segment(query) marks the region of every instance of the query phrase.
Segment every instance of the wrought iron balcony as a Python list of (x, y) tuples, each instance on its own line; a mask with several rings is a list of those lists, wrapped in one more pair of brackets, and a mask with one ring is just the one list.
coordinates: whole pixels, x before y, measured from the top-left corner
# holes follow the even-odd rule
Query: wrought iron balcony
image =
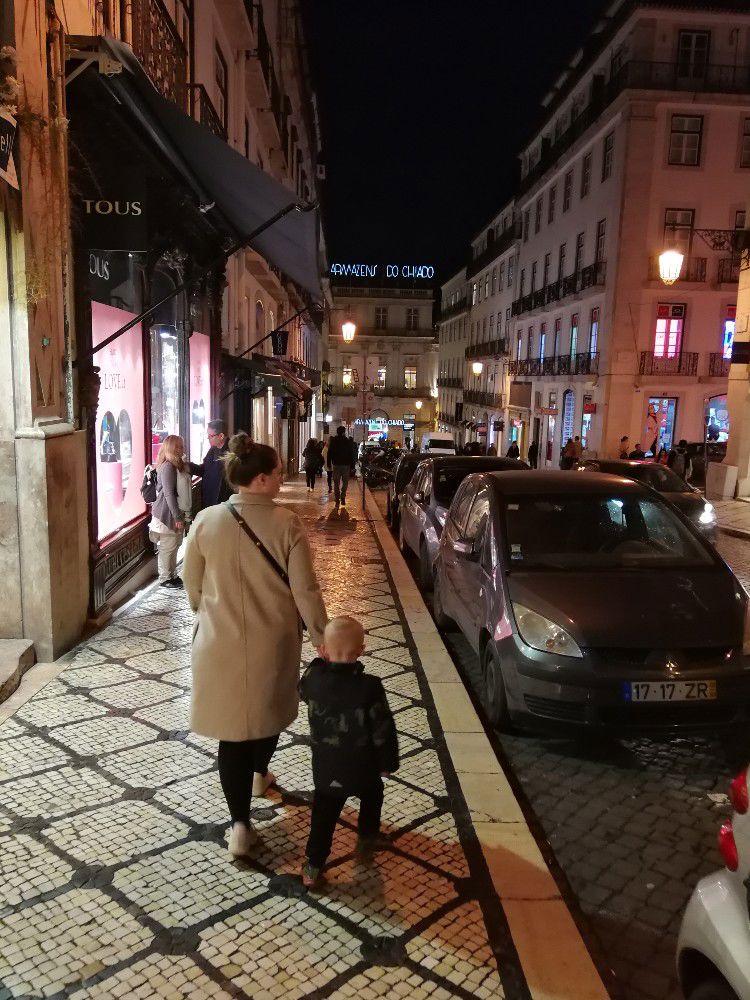
[(467, 360), (496, 357), (507, 354), (507, 343), (504, 338), (498, 338), (478, 344), (469, 345), (465, 350), (465, 357)]
[(458, 315), (463, 312), (467, 311), (469, 307), (467, 297), (462, 297), (454, 303), (441, 308), (439, 318), (441, 322), (446, 321)]
[(598, 373), (599, 361), (599, 352), (583, 352), (571, 355), (566, 354), (553, 357), (518, 359), (509, 363), (509, 374), (514, 376), (529, 377), (539, 377), (574, 376), (589, 375)]
[(606, 280), (606, 260), (601, 260), (580, 269), (572, 274), (547, 285), (542, 289), (530, 294), (519, 297), (512, 303), (511, 312), (513, 316), (518, 316), (579, 293), (590, 287), (603, 286)]
[(407, 387), (403, 386), (387, 386), (374, 386), (371, 391), (378, 397), (413, 398), (420, 398), (427, 400), (432, 398), (432, 390), (430, 386)]
[(215, 135), (225, 141), (227, 140), (227, 132), (226, 127), (215, 108), (203, 84), (191, 84), (189, 88), (191, 96), (192, 110), (193, 117), (210, 130)]
[(719, 283), (738, 283), (741, 263), (738, 257), (731, 257), (719, 259), (718, 278)]
[[(680, 280), (684, 282), (705, 283), (707, 279), (707, 258), (703, 257), (690, 256), (684, 260), (680, 276)], [(649, 280), (656, 281), (661, 281), (660, 274), (658, 257), (651, 257), (649, 260)]]
[(730, 359), (725, 359), (722, 352), (712, 352), (709, 356), (709, 376), (714, 377), (727, 378), (729, 374), (731, 363)]
[(461, 378), (446, 377), (442, 377), (437, 379), (437, 384), (439, 388), (447, 388), (445, 389), (453, 388), (460, 389), (463, 384)]
[(162, 96), (172, 101), (184, 111), (188, 110), (187, 72), (188, 66), (188, 54), (171, 17), (161, 0), (131, 0), (132, 18), (132, 48), (156, 88)]
[(671, 90), (675, 91), (741, 94), (750, 93), (750, 67), (746, 65), (733, 66), (707, 65), (694, 75), (687, 75), (678, 62), (663, 63), (634, 60), (623, 64), (607, 81), (600, 75), (594, 75), (589, 103), (573, 121), (567, 129), (553, 141), (549, 138), (543, 139), (540, 158), (530, 168), (520, 182), (518, 195), (522, 195), (545, 176), (572, 146), (599, 118), (603, 112), (623, 90), (630, 88), (645, 90)]
[(463, 398), (465, 403), (499, 409), (502, 408), (502, 394), (493, 392), (474, 390), (465, 390)]
[(665, 357), (657, 356), (652, 352), (641, 352), (640, 356), (639, 375), (657, 375), (696, 376), (699, 356), (697, 352), (683, 352), (679, 355), (672, 357)]

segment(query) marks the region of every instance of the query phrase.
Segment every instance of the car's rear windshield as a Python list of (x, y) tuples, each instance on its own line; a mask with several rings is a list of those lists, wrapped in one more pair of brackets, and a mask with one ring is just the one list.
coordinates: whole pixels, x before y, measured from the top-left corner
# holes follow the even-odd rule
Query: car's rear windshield
[(449, 468), (440, 468), (435, 471), (433, 479), (433, 488), (436, 501), (443, 506), (449, 506), (453, 499), (460, 485), (469, 474), (478, 470), (470, 465), (464, 466), (458, 466), (451, 464)]
[(437, 439), (429, 439), (427, 443), (427, 450), (435, 449), (446, 450), (455, 452), (455, 444), (452, 440), (436, 438)]
[(508, 496), (504, 505), (505, 535), (510, 570), (566, 570), (622, 568), (645, 569), (702, 567), (715, 565), (715, 561), (706, 547), (661, 499), (614, 492), (605, 494), (576, 494)]
[(418, 464), (418, 460), (404, 459), (400, 461), (396, 475), (395, 487), (397, 491), (401, 490), (411, 481)]

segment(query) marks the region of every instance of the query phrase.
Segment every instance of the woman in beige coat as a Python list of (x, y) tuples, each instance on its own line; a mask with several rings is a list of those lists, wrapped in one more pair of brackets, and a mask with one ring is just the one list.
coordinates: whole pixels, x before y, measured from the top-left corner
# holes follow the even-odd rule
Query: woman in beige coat
[[(220, 779), (233, 823), (228, 848), (235, 857), (245, 855), (258, 838), (250, 822), (251, 794), (262, 794), (274, 779), (268, 767), (280, 733), (298, 717), (298, 685), (302, 639), (302, 617), (313, 645), (320, 646), (327, 617), (303, 525), (298, 515), (274, 502), (282, 482), (282, 465), (274, 448), (254, 443), (242, 432), (231, 439), (224, 472), (237, 493), (226, 502), (200, 511), (188, 537), (183, 566), (183, 579), (191, 607), (196, 613), (192, 651), (193, 687), (191, 725), (196, 733), (219, 740), (218, 761)], [(266, 549), (267, 557), (246, 532), (237, 513)]]

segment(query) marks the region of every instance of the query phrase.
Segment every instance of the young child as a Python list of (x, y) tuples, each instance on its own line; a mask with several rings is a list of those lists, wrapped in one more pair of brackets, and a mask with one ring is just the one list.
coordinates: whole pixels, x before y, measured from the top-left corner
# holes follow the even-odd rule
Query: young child
[(363, 853), (377, 846), (383, 798), (383, 778), (399, 767), (398, 743), (395, 725), (381, 680), (366, 674), (358, 658), (364, 652), (364, 629), (356, 619), (344, 616), (330, 620), (325, 630), (321, 657), (314, 659), (306, 669), (300, 682), (300, 696), (307, 703), (311, 737), (314, 790), (310, 831), (302, 873), (303, 883), (308, 888), (315, 887), (330, 852), (336, 824), (348, 796), (360, 797), (358, 850)]

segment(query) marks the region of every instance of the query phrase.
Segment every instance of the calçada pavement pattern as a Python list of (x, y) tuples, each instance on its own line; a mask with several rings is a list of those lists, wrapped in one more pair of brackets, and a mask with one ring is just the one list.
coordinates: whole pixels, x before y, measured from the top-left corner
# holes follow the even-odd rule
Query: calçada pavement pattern
[(355, 857), (356, 803), (348, 805), (336, 837), (324, 891), (305, 894), (297, 877), (307, 834), (312, 786), (305, 714), (282, 737), (272, 765), (281, 786), (253, 804), (253, 820), (263, 840), (248, 862), (234, 862), (226, 850), (227, 816), (215, 766), (216, 744), (188, 731), (192, 615), (183, 593), (154, 588), (73, 653), (66, 667), (0, 727), (0, 1000), (12, 998), (256, 998), (350, 997), (525, 998), (529, 995), (426, 692), (418, 657), (372, 527), (355, 509), (338, 514), (294, 484), (281, 494), (305, 519), (330, 614), (353, 613), (367, 628), (366, 668), (382, 678), (397, 721), (403, 764), (386, 789), (383, 824), (394, 843), (367, 866)]

